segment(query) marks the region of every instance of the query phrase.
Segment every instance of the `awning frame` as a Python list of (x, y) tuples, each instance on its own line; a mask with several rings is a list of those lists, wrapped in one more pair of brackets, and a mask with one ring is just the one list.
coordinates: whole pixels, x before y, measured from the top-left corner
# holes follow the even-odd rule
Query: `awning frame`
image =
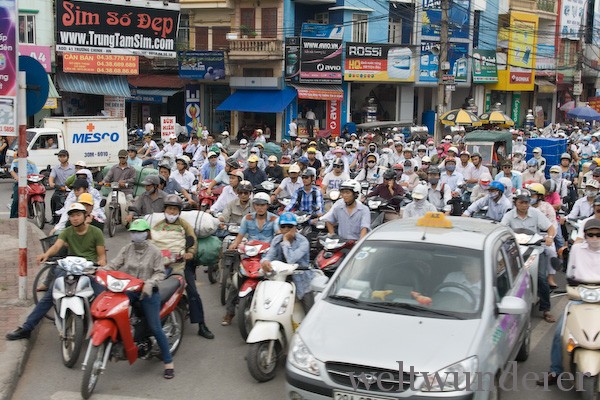
[(129, 98), (131, 95), (126, 76), (118, 75), (113, 76), (109, 75), (85, 74), (80, 74), (57, 72), (57, 82), (62, 92), (80, 93), (98, 95), (120, 97)]
[(217, 107), (216, 111), (237, 111), (246, 112), (269, 113), (281, 113), (293, 101), (296, 96), (296, 92), (291, 88), (287, 87), (282, 90), (238, 90), (231, 95)]

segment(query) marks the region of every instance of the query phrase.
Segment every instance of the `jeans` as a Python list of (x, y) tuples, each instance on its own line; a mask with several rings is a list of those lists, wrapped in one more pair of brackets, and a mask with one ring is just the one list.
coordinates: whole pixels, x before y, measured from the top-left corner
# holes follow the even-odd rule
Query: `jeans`
[(53, 306), (52, 290), (56, 277), (64, 276), (66, 272), (57, 268), (54, 271), (54, 277), (48, 286), (49, 288), (44, 294), (42, 298), (38, 302), (31, 313), (28, 316), (25, 322), (22, 326), (23, 329), (27, 331), (32, 331), (50, 310)]
[(547, 279), (547, 268), (548, 258), (543, 252), (539, 254), (538, 271), (538, 295), (540, 299), (539, 306), (539, 310), (543, 312), (546, 311), (550, 311), (551, 307), (550, 298), (550, 290), (549, 285)]
[(18, 218), (18, 182), (15, 182), (13, 187), (13, 191), (12, 202), (10, 212), (10, 218)]
[(142, 166), (153, 165), (153, 166), (155, 169), (158, 168), (158, 160), (152, 159), (147, 159), (142, 161)]
[(562, 331), (564, 320), (562, 315), (558, 321), (556, 325), (556, 329), (553, 338), (551, 348), (551, 363), (550, 372), (554, 373), (558, 375), (563, 372), (562, 347), (561, 331)]
[(140, 300), (140, 293), (128, 293), (131, 302), (137, 301), (139, 300), (143, 310), (147, 323), (155, 338), (160, 349), (162, 358), (165, 364), (171, 363), (173, 361), (168, 340), (162, 328), (160, 317), (160, 295), (158, 291), (155, 291), (150, 297), (146, 296)]
[(190, 318), (190, 323), (195, 323), (204, 324), (205, 322), (202, 302), (196, 286), (196, 265), (194, 260), (190, 260), (186, 262), (184, 273), (186, 284), (186, 291), (188, 298), (188, 302)]

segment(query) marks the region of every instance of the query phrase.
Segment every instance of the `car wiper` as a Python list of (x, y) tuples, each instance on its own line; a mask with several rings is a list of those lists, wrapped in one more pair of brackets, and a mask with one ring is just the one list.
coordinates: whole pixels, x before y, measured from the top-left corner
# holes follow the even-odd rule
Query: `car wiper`
[(415, 305), (406, 303), (394, 302), (378, 302), (376, 303), (367, 303), (370, 305), (375, 306), (379, 306), (389, 308), (399, 308), (412, 311), (419, 312), (424, 312), (437, 315), (448, 317), (454, 319), (464, 319), (464, 318), (454, 313), (447, 312), (443, 311)]
[(349, 296), (339, 295), (331, 295), (327, 297), (328, 299), (339, 300), (348, 302), (356, 304), (361, 303), (360, 301), (355, 298)]

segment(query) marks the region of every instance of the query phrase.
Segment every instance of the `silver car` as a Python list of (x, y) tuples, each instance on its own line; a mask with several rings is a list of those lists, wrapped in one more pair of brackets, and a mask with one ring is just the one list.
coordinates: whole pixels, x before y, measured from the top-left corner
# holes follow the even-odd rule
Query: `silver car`
[(287, 358), (285, 399), (375, 400), (407, 398), (430, 399), (487, 399), (496, 397), (498, 380), (510, 361), (528, 359), (533, 297), (533, 280), (524, 264), (514, 235), (510, 229), (494, 222), (456, 217), (446, 217), (438, 212), (422, 218), (392, 221), (372, 232), (354, 248), (328, 284), (319, 289), (324, 291), (293, 338)]

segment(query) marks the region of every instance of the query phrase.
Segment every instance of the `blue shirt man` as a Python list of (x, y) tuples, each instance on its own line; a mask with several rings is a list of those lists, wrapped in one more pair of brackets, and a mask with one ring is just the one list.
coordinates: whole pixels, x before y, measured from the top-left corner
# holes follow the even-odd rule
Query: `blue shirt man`
[[(11, 164), (9, 171), (15, 182), (13, 186), (13, 194), (10, 213), (10, 218), (18, 218), (18, 172), (18, 159), (15, 158)], [(27, 160), (27, 175), (32, 174), (39, 174), (38, 169), (36, 165)]]
[(316, 176), (316, 171), (312, 168), (309, 167), (301, 174), (303, 187), (299, 189), (294, 193), (292, 195), (290, 203), (285, 209), (285, 211), (289, 211), (293, 210), (298, 211), (302, 211), (311, 214), (315, 213), (319, 216), (324, 214), (324, 204), (321, 190), (314, 186), (313, 183)]
[(247, 235), (249, 240), (257, 240), (265, 242), (270, 242), (273, 238), (279, 229), (277, 223), (277, 217), (274, 213), (267, 212), (267, 218), (261, 229), (258, 225), (257, 218), (257, 211), (247, 215), (241, 222), (239, 234), (242, 235)]

